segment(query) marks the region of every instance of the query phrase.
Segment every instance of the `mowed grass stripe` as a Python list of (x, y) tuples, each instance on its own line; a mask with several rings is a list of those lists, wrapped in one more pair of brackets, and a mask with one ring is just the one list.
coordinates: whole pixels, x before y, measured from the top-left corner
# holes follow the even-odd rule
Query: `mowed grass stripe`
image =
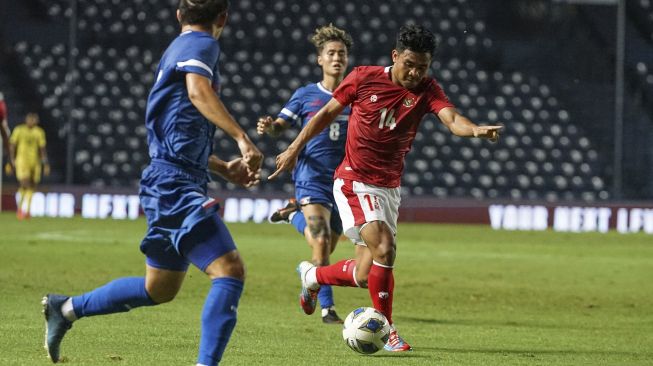
[[(227, 365), (376, 365), (386, 362), (399, 365), (653, 365), (653, 237), (642, 234), (563, 234), (551, 232), (506, 232), (479, 226), (403, 224), (399, 226), (394, 317), (400, 332), (416, 349), (408, 354), (378, 353), (372, 356), (357, 356), (343, 344), (339, 327), (323, 325), (318, 316), (303, 316), (297, 303), (298, 282), (294, 269), (299, 261), (309, 258), (309, 249), (293, 228), (286, 225), (229, 224), (248, 269), (248, 278), (239, 309), (239, 321), (222, 364)], [(145, 229), (144, 221), (36, 219), (20, 223), (10, 214), (1, 214), (0, 219), (0, 365), (49, 365), (42, 348), (43, 324), (39, 301), (46, 292), (75, 294), (92, 289), (117, 277), (143, 275), (144, 259), (137, 248)], [(171, 304), (109, 316), (84, 319), (77, 322), (63, 343), (62, 353), (70, 365), (193, 365), (197, 352), (200, 313), (209, 284), (204, 275), (192, 268), (180, 294)], [(337, 287), (335, 293), (338, 310), (342, 317), (357, 306), (370, 306), (367, 290)], [(341, 240), (332, 261), (350, 257), (353, 252), (350, 242)]]

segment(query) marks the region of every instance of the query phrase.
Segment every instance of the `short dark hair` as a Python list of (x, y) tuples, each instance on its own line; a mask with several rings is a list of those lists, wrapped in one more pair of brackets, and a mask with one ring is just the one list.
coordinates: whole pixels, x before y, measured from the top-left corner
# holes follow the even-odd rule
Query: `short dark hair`
[(210, 25), (215, 21), (217, 17), (228, 9), (229, 5), (229, 0), (180, 0), (178, 8), (180, 15), (180, 20), (181, 24), (198, 25)]
[(407, 49), (414, 52), (421, 53), (427, 53), (433, 56), (437, 47), (437, 42), (433, 33), (421, 25), (403, 25), (400, 29), (397, 35), (395, 49), (400, 53)]

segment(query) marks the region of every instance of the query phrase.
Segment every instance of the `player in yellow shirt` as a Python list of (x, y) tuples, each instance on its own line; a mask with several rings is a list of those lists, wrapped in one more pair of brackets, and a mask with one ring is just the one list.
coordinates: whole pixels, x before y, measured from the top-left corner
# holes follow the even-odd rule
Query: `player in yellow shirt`
[(38, 126), (39, 120), (38, 114), (29, 112), (26, 116), (25, 123), (17, 126), (13, 129), (10, 139), (10, 157), (11, 163), (15, 170), (16, 176), (20, 186), (19, 191), (20, 197), (17, 210), (17, 217), (21, 219), (30, 217), (30, 208), (32, 196), (35, 189), (41, 178), (41, 169), (44, 175), (49, 175), (50, 169), (45, 148), (46, 144), (45, 132), (42, 128)]

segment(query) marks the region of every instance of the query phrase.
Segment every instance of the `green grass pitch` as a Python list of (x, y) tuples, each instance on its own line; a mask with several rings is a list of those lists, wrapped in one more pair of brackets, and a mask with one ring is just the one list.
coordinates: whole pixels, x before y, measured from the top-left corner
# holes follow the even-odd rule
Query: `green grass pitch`
[[(303, 239), (288, 225), (229, 224), (249, 271), (240, 305), (238, 323), (221, 364), (228, 365), (558, 365), (653, 365), (653, 236), (642, 234), (563, 234), (551, 232), (519, 232), (493, 231), (488, 227), (399, 223), (394, 318), (402, 336), (414, 347), (414, 352), (399, 354), (380, 353), (362, 357), (347, 348), (342, 339), (340, 326), (323, 325), (318, 315), (304, 316), (297, 303), (298, 281), (294, 269), (299, 261), (310, 257)], [(144, 258), (137, 248), (146, 225), (143, 220), (128, 221), (69, 219), (33, 219), (28, 222), (17, 222), (12, 214), (1, 214), (0, 223), (0, 365), (49, 365), (43, 349), (43, 323), (40, 300), (46, 292), (79, 294), (121, 276), (141, 276), (144, 272)], [(197, 350), (201, 307), (209, 284), (204, 275), (192, 268), (179, 296), (169, 304), (115, 315), (83, 319), (76, 323), (62, 344), (62, 354), (69, 365), (194, 365)], [(336, 306), (342, 317), (357, 306), (370, 306), (367, 290), (335, 287)], [(341, 241), (332, 260), (350, 257), (354, 250), (348, 241)]]

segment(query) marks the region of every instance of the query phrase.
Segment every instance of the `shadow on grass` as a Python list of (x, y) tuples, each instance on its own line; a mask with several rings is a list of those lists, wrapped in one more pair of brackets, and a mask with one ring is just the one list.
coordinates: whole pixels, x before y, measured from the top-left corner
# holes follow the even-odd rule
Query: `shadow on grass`
[(438, 319), (414, 317), (397, 317), (401, 322), (414, 323), (420, 323), (438, 325), (449, 325), (472, 326), (512, 327), (550, 329), (604, 329), (604, 327), (593, 326), (589, 326), (585, 324), (576, 324), (564, 323), (552, 324), (534, 323), (510, 321), (498, 321), (476, 320), (452, 319)]
[[(434, 357), (433, 354), (426, 354), (412, 351), (404, 352), (388, 352), (383, 350), (373, 355), (368, 356), (375, 358), (388, 358), (386, 359), (395, 358), (426, 358), (431, 359)], [(365, 355), (361, 357), (366, 357)], [(427, 348), (423, 348), (426, 350)]]
[(579, 350), (567, 349), (551, 350), (499, 349), (478, 349), (434, 347), (419, 347), (419, 350), (427, 350), (439, 352), (460, 353), (485, 354), (521, 355), (528, 357), (535, 357), (535, 355), (590, 355), (613, 356), (628, 356), (638, 358), (647, 359), (653, 356), (653, 353), (641, 352), (607, 351), (601, 350)]

